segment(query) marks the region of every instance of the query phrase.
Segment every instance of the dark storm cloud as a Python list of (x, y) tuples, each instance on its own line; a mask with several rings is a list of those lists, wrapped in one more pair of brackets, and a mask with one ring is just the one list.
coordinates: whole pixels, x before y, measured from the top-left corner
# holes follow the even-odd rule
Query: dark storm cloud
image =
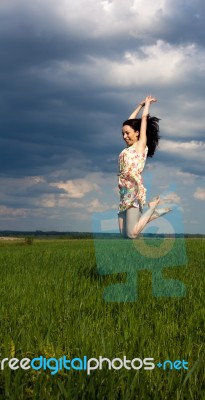
[[(55, 9), (44, 7), (40, 18), (40, 11), (35, 11), (35, 5), (30, 6), (21, 2), (15, 4), (2, 11), (0, 30), (1, 68), (0, 76), (1, 90), (1, 151), (0, 166), (2, 175), (31, 175), (52, 173), (56, 169), (74, 162), (76, 148), (78, 150), (79, 162), (84, 159), (90, 160), (89, 167), (94, 170), (115, 171), (114, 162), (104, 162), (115, 157), (121, 147), (120, 125), (127, 115), (129, 107), (123, 98), (123, 88), (116, 88), (110, 89), (104, 86), (100, 74), (97, 82), (89, 78), (86, 80), (77, 69), (79, 65), (89, 66), (90, 57), (104, 57), (120, 62), (125, 51), (134, 51), (140, 60), (147, 57), (139, 46), (147, 44), (155, 43), (157, 39), (166, 40), (172, 43), (181, 43), (192, 42), (203, 44), (204, 29), (201, 29), (203, 21), (204, 6), (202, 2), (197, 1), (191, 4), (180, 2), (178, 7), (172, 9), (169, 15), (163, 14), (158, 15), (161, 23), (145, 27), (143, 35), (139, 35), (137, 28), (128, 34), (121, 33), (115, 34), (111, 32), (106, 36), (79, 35), (77, 25), (76, 30), (62, 22), (59, 16), (55, 15)], [(59, 73), (58, 64), (64, 62), (73, 67), (66, 73), (68, 81), (64, 84), (56, 75)], [(129, 90), (125, 89), (124, 94), (128, 95)], [(102, 153), (96, 155), (101, 147)]]
[(47, 65), (51, 62), (65, 60), (73, 63), (86, 61), (89, 54), (97, 56), (104, 55), (119, 60), (125, 49), (132, 49), (136, 44), (143, 43), (143, 39), (139, 38), (136, 43), (136, 39), (129, 36), (127, 37), (123, 34), (115, 37), (110, 41), (105, 37), (94, 38), (84, 35), (78, 35), (78, 26), (75, 32), (62, 22), (52, 11), (52, 9), (46, 11), (45, 19), (46, 23), (36, 15), (35, 18), (32, 14), (33, 6), (30, 11), (28, 2), (24, 7), (22, 7), (10, 9), (1, 16), (0, 34), (1, 56), (1, 73), (16, 73), (25, 71), (30, 67)]
[(165, 26), (165, 30), (162, 32), (164, 40), (168, 41), (175, 44), (180, 43), (196, 43), (200, 45), (204, 46), (205, 42), (204, 18), (205, 16), (205, 3), (200, 0), (194, 1), (183, 1), (175, 2), (175, 7), (172, 8), (171, 16), (166, 16), (164, 20)]

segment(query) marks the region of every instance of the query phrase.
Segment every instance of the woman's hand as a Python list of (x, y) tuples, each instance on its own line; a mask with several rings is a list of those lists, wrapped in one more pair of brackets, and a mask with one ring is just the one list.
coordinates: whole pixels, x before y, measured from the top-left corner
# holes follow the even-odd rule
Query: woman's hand
[(145, 104), (146, 98), (143, 100), (138, 104), (142, 107), (146, 105)]
[(149, 113), (149, 110), (150, 104), (157, 101), (157, 99), (150, 95), (148, 95), (145, 99), (145, 106), (143, 110), (142, 118), (147, 117)]
[(141, 101), (137, 107), (132, 113), (129, 117), (128, 119), (133, 119), (137, 118), (137, 116), (143, 107), (145, 106), (145, 109), (143, 110), (143, 114), (145, 113), (147, 115), (149, 111), (149, 107), (152, 102), (156, 102), (158, 100), (149, 94), (143, 101)]
[(139, 147), (142, 151), (145, 149), (147, 142), (146, 132), (147, 128), (147, 118), (149, 114), (149, 112), (150, 104), (157, 101), (157, 99), (150, 95), (145, 98), (145, 105), (143, 111), (141, 123), (140, 129), (140, 133), (138, 143), (138, 149)]
[(145, 104), (151, 104), (153, 102), (157, 102), (157, 99), (150, 95), (146, 97), (145, 100)]

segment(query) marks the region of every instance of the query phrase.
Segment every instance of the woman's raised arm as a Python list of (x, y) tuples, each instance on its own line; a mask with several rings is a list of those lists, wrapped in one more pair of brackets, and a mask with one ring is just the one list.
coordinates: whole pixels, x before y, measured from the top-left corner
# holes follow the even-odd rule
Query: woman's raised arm
[(142, 101), (141, 101), (137, 107), (132, 113), (129, 117), (128, 119), (135, 119), (141, 110), (142, 108), (145, 104), (145, 100), (144, 100)]
[(150, 104), (157, 101), (158, 100), (150, 95), (146, 97), (145, 101), (145, 105), (143, 111), (141, 124), (140, 131), (139, 139), (138, 144), (138, 148), (140, 148), (143, 152), (147, 144), (147, 138), (146, 134), (147, 126), (147, 119), (149, 112)]

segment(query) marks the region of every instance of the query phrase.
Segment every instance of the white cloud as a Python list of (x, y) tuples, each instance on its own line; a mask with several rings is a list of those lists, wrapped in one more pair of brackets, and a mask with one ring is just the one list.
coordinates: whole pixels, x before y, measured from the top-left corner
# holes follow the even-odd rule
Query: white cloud
[[(161, 82), (168, 80), (169, 81), (172, 77), (176, 80), (176, 69), (178, 64), (182, 58), (182, 56), (176, 48), (164, 50), (161, 40), (156, 45), (152, 46), (144, 47), (141, 49), (144, 53), (144, 58), (140, 58), (137, 53), (125, 52), (124, 56), (121, 60), (121, 62), (105, 58), (90, 57), (90, 62), (83, 71), (82, 65), (78, 68), (82, 70), (82, 74), (85, 74), (87, 78), (91, 79), (91, 77), (97, 81), (99, 80), (99, 74), (101, 77), (101, 81), (106, 85), (114, 87), (120, 87), (122, 88), (132, 86), (143, 86), (155, 82), (160, 79)], [(165, 64), (167, 68), (163, 68)], [(180, 80), (179, 74), (177, 76)]]
[[(89, 213), (101, 212), (113, 209), (117, 210), (117, 204), (111, 204), (104, 202), (101, 200), (96, 198), (87, 202), (75, 202), (71, 201), (67, 198), (59, 198), (59, 194), (48, 194), (50, 195), (45, 195), (40, 199), (35, 202), (38, 207), (49, 208), (53, 208), (55, 214), (59, 212), (59, 208), (67, 208), (68, 212), (67, 216), (69, 215), (73, 217), (76, 216), (80, 220), (89, 220)], [(81, 219), (81, 214), (83, 216)], [(116, 214), (117, 216), (117, 211)]]
[(101, 212), (112, 209), (116, 209), (117, 211), (117, 206), (118, 205), (114, 204), (112, 206), (109, 204), (101, 202), (99, 199), (93, 199), (87, 206), (87, 211), (91, 213), (94, 212)]
[(147, 32), (154, 32), (160, 28), (164, 29), (164, 24), (163, 17), (169, 14), (175, 6), (170, 0), (158, 0), (156, 3), (151, 0), (117, 0), (102, 0), (98, 1), (92, 0), (79, 0), (73, 2), (69, 0), (35, 0), (35, 2), (29, 2), (26, 0), (1, 0), (0, 5), (1, 12), (19, 13), (23, 16), (29, 16), (33, 22), (38, 22), (34, 26), (35, 33), (40, 36), (42, 31), (48, 33), (50, 28), (53, 32), (59, 25), (65, 31), (72, 32), (77, 36), (82, 36), (86, 38), (95, 38), (131, 34), (135, 36), (140, 37)]
[(7, 216), (23, 217), (27, 215), (27, 210), (22, 208), (12, 208), (2, 205), (0, 207), (0, 216), (5, 216), (9, 215)]
[(2, 189), (4, 190), (7, 186), (12, 188), (13, 189), (25, 189), (38, 184), (41, 183), (45, 183), (45, 179), (43, 177), (39, 176), (23, 176), (25, 177), (16, 178), (12, 178), (8, 177), (8, 178), (1, 177), (0, 180), (0, 186), (2, 191)]
[(57, 187), (58, 189), (62, 189), (65, 191), (68, 198), (80, 198), (84, 197), (87, 193), (94, 191), (98, 191), (99, 187), (96, 183), (83, 179), (78, 179), (74, 180), (70, 180), (63, 182), (64, 181), (54, 183), (50, 183), (50, 186)]
[(169, 140), (161, 139), (160, 142), (160, 147), (158, 148), (164, 152), (177, 155), (185, 159), (194, 160), (203, 162), (204, 158), (205, 147), (205, 143), (201, 141), (196, 141), (192, 140), (188, 142), (178, 142)]
[(198, 175), (193, 174), (191, 173), (180, 171), (176, 171), (176, 176), (178, 176), (181, 180), (182, 183), (186, 185), (190, 185), (193, 184), (198, 176)]
[(166, 203), (179, 203), (181, 202), (181, 198), (180, 197), (177, 193), (173, 192), (172, 192), (167, 195), (163, 197), (162, 196), (162, 200)]
[[(99, 1), (91, 0), (79, 0), (76, 2), (72, 2), (69, 0), (60, 0), (55, 6), (57, 15), (67, 24), (78, 34), (84, 33), (85, 37), (105, 37), (119, 34), (121, 35), (131, 33), (140, 37), (147, 29), (148, 26), (150, 30), (150, 19), (155, 18), (155, 27), (156, 25), (156, 18), (159, 22), (161, 15), (158, 10), (164, 11), (168, 8), (165, 0), (158, 0), (158, 2), (154, 3), (150, 0), (139, 1), (127, 0), (126, 2), (123, 0), (103, 0)], [(152, 29), (157, 29), (153, 26), (152, 24)], [(79, 26), (79, 19), (81, 23)]]
[(36, 205), (40, 206), (41, 207), (51, 208), (56, 207), (57, 203), (56, 195), (54, 194), (49, 194), (47, 195), (43, 195), (42, 198), (38, 199), (35, 201)]
[(31, 182), (32, 184), (45, 183), (45, 179), (43, 177), (37, 176), (33, 176), (35, 177), (31, 177)]
[(198, 200), (202, 200), (201, 201), (205, 200), (205, 188), (199, 187), (198, 187), (195, 192), (193, 196)]
[(35, 205), (39, 207), (48, 208), (58, 208), (60, 207), (70, 209), (74, 209), (78, 208), (80, 209), (85, 208), (85, 204), (81, 201), (82, 202), (76, 201), (71, 201), (69, 197), (65, 194), (66, 195), (60, 194), (55, 194), (57, 193), (53, 194), (46, 194), (35, 200)]
[[(125, 51), (120, 61), (104, 56), (87, 56), (87, 62), (82, 64), (73, 64), (64, 60), (43, 69), (37, 73), (42, 75), (45, 79), (50, 80), (55, 79), (55, 83), (59, 85), (65, 84), (69, 85), (72, 78), (72, 74), (77, 74), (88, 81), (105, 86), (123, 88), (132, 86), (141, 87), (150, 86), (156, 90), (160, 87), (175, 85), (179, 88), (186, 84), (190, 76), (195, 76), (197, 70), (201, 70), (205, 69), (204, 51), (194, 44), (186, 45), (172, 45), (162, 40), (158, 40), (155, 44), (138, 47), (138, 51)], [(188, 105), (188, 98), (180, 107), (180, 112), (185, 111), (186, 104)]]

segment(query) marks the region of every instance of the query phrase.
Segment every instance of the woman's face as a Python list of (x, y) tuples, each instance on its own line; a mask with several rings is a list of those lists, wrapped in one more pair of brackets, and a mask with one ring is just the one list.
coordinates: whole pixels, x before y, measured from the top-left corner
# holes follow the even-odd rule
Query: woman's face
[(126, 125), (122, 127), (122, 132), (123, 138), (127, 144), (128, 147), (132, 145), (138, 141), (139, 131), (135, 131), (133, 128), (128, 125)]

